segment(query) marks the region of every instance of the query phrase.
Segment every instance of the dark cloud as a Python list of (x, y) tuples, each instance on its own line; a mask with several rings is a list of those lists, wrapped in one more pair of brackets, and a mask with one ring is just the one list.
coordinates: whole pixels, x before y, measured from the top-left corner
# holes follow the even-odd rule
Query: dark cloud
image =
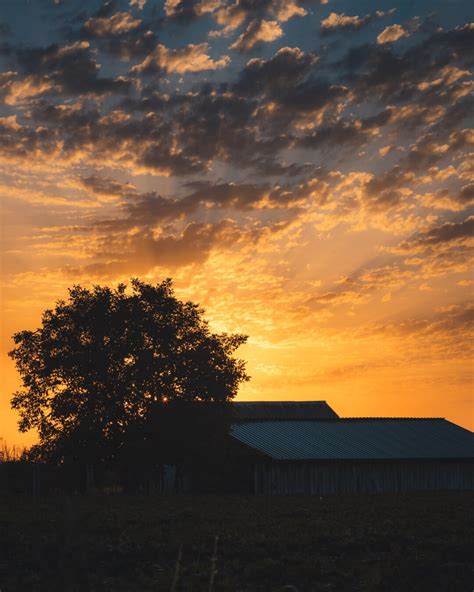
[(440, 138), (432, 133), (428, 133), (420, 137), (412, 147), (402, 162), (403, 167), (407, 170), (414, 172), (431, 167), (447, 157), (451, 158), (455, 152), (462, 151), (470, 147), (474, 146), (474, 134), (468, 129), (452, 131), (447, 138), (442, 136), (443, 144), (440, 143)]
[(288, 88), (287, 92), (279, 97), (279, 102), (283, 108), (287, 111), (295, 113), (305, 113), (320, 109), (329, 104), (335, 104), (339, 98), (344, 97), (347, 93), (347, 89), (341, 86), (332, 84), (325, 80), (313, 79), (304, 82), (296, 86)]
[(99, 18), (112, 16), (116, 10), (118, 5), (118, 0), (102, 0), (100, 5), (96, 12), (93, 16)]
[(400, 189), (413, 181), (415, 177), (413, 172), (404, 170), (398, 163), (392, 168), (374, 177), (364, 184), (364, 196), (365, 202), (369, 209), (382, 211), (398, 205), (403, 200), (403, 194)]
[[(365, 118), (353, 118), (350, 120), (342, 119), (336, 119), (320, 125), (315, 130), (300, 136), (295, 142), (296, 145), (314, 150), (338, 150), (345, 154), (346, 150), (354, 147), (359, 148), (371, 140), (377, 129), (389, 123), (393, 115), (392, 109), (388, 108), (375, 115)], [(339, 87), (332, 87), (332, 91), (337, 96), (340, 89)]]
[(261, 208), (265, 206), (272, 208), (281, 206), (284, 207), (294, 204), (300, 200), (301, 196), (298, 192), (296, 187), (286, 188), (279, 185), (254, 184), (244, 183), (236, 184), (228, 183), (212, 184), (208, 182), (194, 182), (187, 185), (194, 191), (185, 198), (185, 201), (213, 207), (228, 208), (239, 210), (249, 210), (257, 207)]
[[(306, 53), (297, 48), (286, 47), (277, 51), (273, 57), (267, 60), (261, 59), (251, 59), (240, 74), (237, 82), (233, 88), (239, 96), (255, 97), (261, 107), (257, 114), (263, 133), (279, 134), (282, 148), (295, 143), (310, 148), (312, 143), (320, 145), (325, 143), (324, 136), (331, 143), (337, 134), (336, 130), (319, 134), (314, 131), (315, 138), (311, 141), (310, 136), (297, 139), (293, 125), (296, 120), (310, 116), (320, 110), (327, 109), (331, 112), (335, 111), (347, 95), (348, 89), (321, 77), (318, 68), (318, 57), (312, 53)], [(350, 124), (339, 123), (340, 134), (345, 142), (348, 134), (344, 128)]]
[(157, 37), (155, 33), (149, 30), (144, 30), (140, 28), (126, 35), (118, 36), (104, 36), (96, 40), (102, 50), (122, 60), (129, 60), (140, 59), (152, 53), (157, 44)]
[(130, 183), (122, 183), (112, 179), (98, 176), (99, 175), (94, 175), (80, 178), (80, 181), (86, 189), (96, 194), (103, 195), (113, 195), (123, 197), (132, 196), (136, 194), (136, 189)]
[(367, 44), (350, 49), (338, 66), (346, 72), (345, 77), (359, 100), (367, 99), (374, 100), (403, 102), (419, 97), (422, 92), (417, 86), (423, 82), (434, 78), (444, 67), (455, 64), (469, 68), (473, 63), (472, 47), (474, 43), (474, 27), (467, 25), (448, 31), (440, 31), (433, 33), (426, 39), (400, 53), (393, 48), (377, 44)]
[(255, 119), (256, 101), (227, 92), (216, 92), (211, 88), (203, 88), (202, 92), (183, 101), (179, 100), (177, 104), (171, 107), (176, 137), (183, 154), (196, 157), (202, 162), (207, 162), (215, 158), (232, 163), (246, 165), (256, 157), (268, 154), (274, 155), (280, 146), (286, 146), (288, 141), (283, 138), (272, 138), (273, 145), (268, 144), (263, 136), (258, 133), (258, 123)]
[(130, 164), (157, 170), (166, 174), (189, 174), (205, 169), (205, 164), (194, 154), (187, 155), (183, 152), (178, 153), (173, 150), (173, 129), (170, 123), (158, 114), (148, 113), (140, 117), (132, 118), (122, 111), (115, 111), (103, 116), (95, 104), (52, 105), (42, 102), (31, 113), (31, 118), (38, 122), (47, 123), (51, 126), (61, 126), (62, 150), (64, 155), (72, 155), (87, 148), (87, 157), (93, 163), (104, 157), (127, 160)]
[[(447, 156), (438, 147), (447, 142), (451, 155), (468, 147), (468, 136), (461, 130), (452, 132), (469, 113), (472, 99), (464, 90), (465, 76), (442, 68), (469, 63), (465, 53), (472, 31), (464, 26), (450, 31), (426, 32), (427, 38), (399, 52), (373, 43), (351, 50), (336, 69), (330, 69), (312, 52), (305, 52), (296, 47), (282, 47), (271, 58), (251, 58), (239, 72), (225, 67), (225, 82), (171, 87), (165, 75), (175, 73), (184, 76), (191, 72), (205, 72), (227, 66), (227, 56), (213, 54), (210, 42), (168, 47), (158, 42), (155, 32), (147, 30), (145, 12), (126, 12), (125, 4), (109, 3), (83, 21), (82, 32), (90, 38), (66, 45), (53, 45), (43, 48), (5, 48), (6, 54), (18, 68), (19, 74), (13, 72), (1, 81), (4, 100), (11, 102), (12, 85), (18, 81), (24, 84), (30, 106), (25, 114), (32, 129), (45, 125), (50, 138), (56, 139), (63, 155), (70, 156), (81, 151), (92, 164), (104, 158), (145, 170), (170, 175), (206, 175), (215, 160), (250, 170), (251, 175), (305, 177), (327, 151), (345, 156), (349, 148), (355, 155), (380, 135), (382, 128), (389, 128), (394, 144), (398, 137), (424, 125), (425, 134), (410, 146), (405, 156), (391, 170), (377, 174), (366, 186), (368, 206), (378, 210), (400, 204), (403, 197), (401, 189), (412, 183), (412, 173), (434, 165)], [(304, 13), (303, 3), (278, 1), (246, 0), (219, 5), (211, 2), (167, 2), (168, 17), (191, 10), (198, 16), (209, 15), (224, 27), (238, 23), (241, 31), (256, 18), (281, 23)], [(131, 66), (133, 81), (126, 77), (100, 75), (99, 58), (102, 51), (111, 51), (115, 57), (141, 60)], [(303, 161), (287, 156), (293, 148), (304, 149)], [(64, 95), (76, 97), (76, 103), (58, 103)], [(367, 105), (374, 112), (374, 103), (380, 103), (377, 115), (367, 116)], [(38, 99), (55, 93), (54, 101)], [(94, 94), (101, 98), (94, 104)]]
[(59, 125), (67, 138), (69, 132), (77, 133), (80, 138), (87, 130), (91, 130), (98, 125), (101, 117), (101, 112), (99, 106), (90, 102), (80, 102), (73, 104), (54, 104), (50, 103), (45, 100), (39, 100), (32, 108), (28, 115), (31, 121), (40, 123), (44, 125), (51, 125), (57, 129)]
[[(472, 80), (472, 25), (445, 30), (423, 16), (413, 18), (413, 3), (406, 3), (399, 25), (374, 7), (370, 15), (349, 4), (287, 0), (132, 0), (67, 2), (52, 11), (50, 0), (43, 0), (32, 24), (20, 4), (10, 23), (18, 30), (0, 41), (3, 71), (0, 75), (0, 156), (8, 222), (6, 252), (10, 260), (8, 285), (30, 292), (38, 303), (37, 278), (46, 296), (64, 285), (63, 268), (70, 262), (68, 281), (92, 281), (98, 276), (114, 282), (134, 275), (161, 274), (170, 269), (184, 287), (206, 291), (212, 272), (222, 281), (218, 293), (208, 293), (210, 303), (264, 332), (262, 343), (273, 340), (276, 317), (288, 326), (315, 311), (306, 332), (326, 321), (339, 335), (337, 347), (347, 348), (358, 324), (384, 317), (378, 330), (397, 336), (396, 346), (425, 338), (416, 360), (435, 342), (445, 361), (466, 354), (462, 337), (472, 319), (472, 307), (451, 304), (470, 284), (473, 191), (469, 155), (472, 144), (468, 121), (473, 111)], [(438, 5), (441, 23), (463, 22), (461, 3), (454, 10)], [(239, 293), (250, 292), (258, 311), (254, 320)], [(350, 374), (370, 366), (363, 363), (351, 366)], [(235, 291), (237, 276), (246, 289)]]
[(310, 176), (315, 169), (314, 165), (310, 163), (295, 162), (288, 164), (277, 160), (271, 156), (265, 156), (260, 158), (258, 157), (248, 163), (255, 171), (253, 175), (258, 176), (262, 175), (266, 177), (290, 177)]
[(190, 199), (175, 199), (165, 198), (155, 193), (141, 194), (140, 197), (125, 203), (123, 208), (127, 215), (126, 221), (118, 220), (119, 225), (125, 223), (130, 227), (138, 225), (147, 226), (168, 220), (176, 221), (193, 213), (199, 207), (199, 203)]
[(315, 131), (300, 138), (297, 143), (301, 147), (313, 149), (338, 149), (347, 148), (353, 146), (359, 146), (365, 143), (367, 130), (365, 130), (356, 122), (351, 122), (340, 120), (333, 123), (322, 126)]
[(474, 215), (460, 222), (448, 222), (430, 229), (417, 235), (410, 240), (403, 241), (398, 245), (397, 250), (404, 252), (420, 252), (428, 249), (431, 250), (442, 247), (449, 246), (453, 243), (467, 241), (474, 236)]
[(290, 186), (242, 183), (238, 184), (228, 183), (215, 184), (204, 181), (189, 182), (184, 186), (188, 191), (182, 198), (166, 198), (153, 192), (139, 194), (131, 185), (118, 183), (106, 178), (91, 177), (81, 180), (83, 184), (97, 194), (117, 195), (122, 197), (122, 215), (114, 219), (107, 219), (96, 222), (91, 228), (102, 228), (108, 231), (129, 229), (138, 227), (149, 228), (157, 224), (178, 222), (196, 215), (203, 214), (218, 210), (231, 210), (235, 212), (260, 212), (266, 209), (276, 213), (277, 218), (290, 221), (300, 214), (299, 206), (308, 200), (311, 192), (315, 190), (316, 178), (310, 184), (306, 183)]
[(457, 195), (456, 200), (460, 203), (468, 205), (474, 202), (474, 183), (470, 183), (470, 184), (463, 186), (460, 190)]
[[(408, 188), (417, 183), (417, 175), (422, 171), (426, 171), (446, 158), (450, 159), (457, 153), (473, 145), (473, 138), (471, 130), (457, 130), (450, 133), (449, 137), (443, 138), (444, 143), (440, 144), (434, 134), (429, 133), (419, 137), (416, 143), (411, 146), (406, 156), (391, 168), (375, 176), (364, 184), (365, 202), (370, 209), (379, 210), (385, 210), (400, 205), (406, 197), (402, 188)], [(461, 204), (464, 198), (468, 204), (470, 198), (470, 191), (468, 185), (464, 193), (462, 189), (455, 201)]]
[[(449, 101), (445, 108), (443, 115), (435, 122), (431, 121), (431, 132), (441, 137), (447, 136), (455, 129), (464, 125), (469, 119), (474, 111), (474, 94), (469, 92), (470, 81), (465, 82), (461, 81), (448, 89), (442, 92), (444, 96), (436, 99), (435, 103), (444, 105), (442, 99), (445, 98)], [(428, 110), (427, 115), (431, 114)]]
[(13, 61), (13, 65), (19, 66), (21, 73), (34, 75), (51, 84), (51, 92), (61, 95), (70, 95), (120, 93), (128, 92), (131, 87), (131, 81), (124, 77), (108, 78), (99, 76), (100, 66), (97, 62), (93, 50), (88, 42), (83, 41), (62, 46), (54, 44), (44, 48), (16, 48), (10, 47), (7, 52), (9, 56)]
[(238, 80), (234, 87), (235, 91), (241, 95), (263, 95), (276, 97), (281, 93), (287, 91), (288, 87), (302, 82), (307, 79), (312, 72), (314, 66), (318, 61), (318, 57), (312, 53), (306, 53), (297, 48), (284, 47), (277, 51), (274, 56), (267, 60), (256, 58), (249, 61), (239, 75)]
[(13, 160), (19, 159), (20, 160), (25, 159), (36, 153), (46, 157), (51, 157), (58, 149), (58, 139), (57, 134), (45, 128), (40, 127), (36, 128), (25, 126), (18, 123), (15, 116), (0, 118), (0, 152), (5, 158)]
[(184, 25), (185, 25), (205, 14), (213, 11), (213, 7), (212, 2), (207, 2), (204, 0), (178, 0), (174, 1), (165, 1), (165, 14), (168, 20)]

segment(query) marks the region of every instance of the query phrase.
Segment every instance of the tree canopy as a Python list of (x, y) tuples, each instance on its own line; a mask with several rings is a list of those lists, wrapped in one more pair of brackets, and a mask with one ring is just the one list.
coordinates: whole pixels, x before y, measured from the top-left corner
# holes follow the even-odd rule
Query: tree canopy
[[(39, 434), (39, 450), (42, 455), (60, 461), (71, 456), (89, 455), (102, 459), (114, 457), (133, 443), (137, 443), (154, 432), (157, 418), (164, 418), (170, 428), (170, 409), (183, 410), (184, 403), (196, 408), (201, 404), (224, 406), (236, 395), (240, 383), (248, 379), (244, 361), (234, 356), (235, 350), (246, 341), (246, 336), (239, 334), (213, 333), (203, 316), (204, 311), (194, 303), (181, 301), (175, 297), (170, 278), (154, 286), (133, 279), (130, 286), (122, 284), (115, 288), (98, 286), (88, 289), (76, 285), (69, 290), (69, 299), (56, 302), (56, 308), (44, 311), (39, 329), (20, 331), (13, 336), (15, 347), (9, 354), (14, 361), (22, 379), (22, 388), (13, 395), (11, 406), (20, 413), (20, 431), (36, 428)], [(183, 428), (190, 429), (187, 421)]]

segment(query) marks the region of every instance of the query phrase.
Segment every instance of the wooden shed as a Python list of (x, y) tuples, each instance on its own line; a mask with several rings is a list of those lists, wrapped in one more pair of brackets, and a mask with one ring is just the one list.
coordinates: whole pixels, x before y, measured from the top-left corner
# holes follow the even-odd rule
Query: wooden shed
[(446, 420), (438, 418), (341, 418), (323, 401), (310, 402), (277, 402), (235, 403), (235, 421), (231, 428), (233, 479), (233, 489), (260, 494), (339, 494), (397, 492), (420, 490), (474, 490), (474, 433)]

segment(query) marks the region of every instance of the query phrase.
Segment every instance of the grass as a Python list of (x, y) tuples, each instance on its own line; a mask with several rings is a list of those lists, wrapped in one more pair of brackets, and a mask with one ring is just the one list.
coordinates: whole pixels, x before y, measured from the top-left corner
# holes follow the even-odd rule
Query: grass
[(473, 555), (472, 494), (448, 492), (397, 496), (331, 497), (256, 497), (230, 496), (136, 497), (118, 496), (33, 499), (25, 498), (0, 498), (0, 592), (43, 591), (71, 592), (118, 591), (252, 592), (285, 590), (312, 591), (414, 592), (419, 591), (472, 592), (474, 582)]

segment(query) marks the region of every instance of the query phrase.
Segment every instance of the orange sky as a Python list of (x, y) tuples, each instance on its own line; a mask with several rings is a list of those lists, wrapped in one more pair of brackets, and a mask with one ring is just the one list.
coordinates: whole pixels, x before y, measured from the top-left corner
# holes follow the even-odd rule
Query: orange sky
[(415, 5), (395, 10), (384, 1), (376, 12), (365, 2), (310, 6), (299, 1), (261, 0), (257, 13), (232, 1), (195, 0), (187, 14), (179, 2), (164, 2), (161, 30), (149, 3), (121, 1), (98, 10), (93, 2), (85, 2), (75, 18), (61, 3), (26, 8), (7, 7), (0, 28), (6, 44), (0, 54), (1, 344), (0, 436), (12, 444), (31, 444), (35, 434), (19, 434), (8, 402), (20, 383), (8, 355), (14, 332), (39, 326), (42, 311), (65, 296), (70, 285), (115, 284), (135, 276), (152, 283), (172, 276), (178, 297), (201, 303), (214, 330), (246, 333), (250, 340), (238, 353), (247, 361), (251, 381), (240, 388), (240, 400), (326, 400), (342, 416), (440, 416), (474, 429), (472, 331), (473, 146), (474, 136), (467, 117), (472, 111), (472, 79), (468, 49), (473, 46), (474, 25), (466, 24), (470, 3), (460, 2), (457, 12), (439, 2), (437, 18)]

